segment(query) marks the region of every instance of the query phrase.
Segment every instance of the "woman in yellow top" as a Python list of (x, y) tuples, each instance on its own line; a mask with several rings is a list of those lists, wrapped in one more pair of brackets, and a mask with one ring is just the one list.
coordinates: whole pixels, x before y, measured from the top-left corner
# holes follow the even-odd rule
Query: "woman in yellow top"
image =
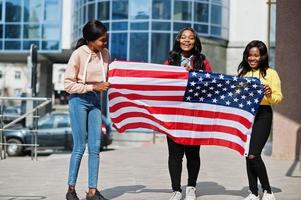
[(238, 76), (251, 77), (258, 77), (264, 86), (264, 97), (261, 102), (253, 124), (248, 156), (246, 159), (246, 163), (249, 186), (251, 193), (243, 200), (259, 200), (257, 181), (260, 181), (263, 191), (263, 195), (262, 200), (275, 200), (275, 196), (272, 193), (265, 165), (261, 157), (262, 150), (266, 143), (270, 133), (273, 115), (271, 105), (279, 103), (283, 98), (281, 90), (281, 81), (276, 71), (268, 67), (269, 60), (266, 45), (262, 41), (254, 40), (247, 45), (244, 51), (242, 61), (238, 67)]

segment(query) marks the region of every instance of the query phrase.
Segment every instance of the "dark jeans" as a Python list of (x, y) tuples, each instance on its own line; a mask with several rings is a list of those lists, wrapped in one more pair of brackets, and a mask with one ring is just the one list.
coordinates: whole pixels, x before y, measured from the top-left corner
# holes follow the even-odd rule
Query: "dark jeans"
[(175, 143), (173, 140), (168, 137), (167, 138), (167, 139), (169, 155), (168, 163), (172, 186), (173, 191), (182, 191), (181, 188), (181, 181), (182, 163), (184, 154), (184, 152), (187, 160), (188, 180), (188, 185), (186, 186), (191, 186), (195, 187), (200, 167), (200, 156), (199, 152), (200, 150), (200, 146), (198, 145), (183, 145)]
[(264, 163), (261, 157), (261, 153), (268, 139), (271, 129), (273, 115), (272, 110), (270, 106), (260, 106), (255, 118), (253, 126), (252, 131), (250, 142), (249, 153), (249, 157), (246, 158), (246, 163), (249, 185), (250, 190), (253, 194), (258, 195), (258, 187), (257, 183), (259, 178), (263, 190), (265, 190), (269, 193), (271, 193), (271, 188), (270, 186), (266, 168)]

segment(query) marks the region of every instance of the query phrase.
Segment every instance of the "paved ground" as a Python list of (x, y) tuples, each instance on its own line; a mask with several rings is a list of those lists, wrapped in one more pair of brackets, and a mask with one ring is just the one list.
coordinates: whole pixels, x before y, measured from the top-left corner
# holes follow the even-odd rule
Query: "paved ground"
[[(102, 152), (101, 157), (101, 162), (99, 186), (104, 196), (110, 199), (119, 200), (168, 200), (171, 193), (169, 177), (167, 166), (167, 148), (165, 136), (156, 137), (156, 144), (152, 144), (152, 135), (128, 133), (117, 137), (114, 143), (109, 150)], [(37, 162), (31, 161), (30, 157), (8, 158), (4, 160), (0, 160), (0, 200), (63, 200), (66, 189), (66, 181), (68, 164), (70, 155), (61, 153), (48, 156), (40, 156)], [(244, 158), (232, 150), (220, 147), (201, 147), (201, 168), (197, 184), (197, 192), (198, 200), (240, 200), (248, 194), (247, 180), (246, 175)], [(289, 161), (284, 161), (274, 160), (269, 156), (263, 156), (268, 169), (273, 192), (278, 200), (301, 200), (301, 170), (300, 163)], [(87, 182), (87, 157), (85, 156), (82, 162), (77, 187), (80, 198), (84, 200)], [(187, 178), (187, 173), (185, 168), (183, 168), (182, 182), (184, 190)]]

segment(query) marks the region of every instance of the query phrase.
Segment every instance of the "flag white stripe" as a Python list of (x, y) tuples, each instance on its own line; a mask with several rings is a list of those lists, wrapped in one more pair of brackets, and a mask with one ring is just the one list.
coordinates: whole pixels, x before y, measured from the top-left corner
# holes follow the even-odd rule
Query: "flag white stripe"
[(146, 67), (141, 68), (141, 63), (129, 62), (119, 62), (117, 61), (110, 65), (110, 70), (117, 69), (126, 70), (145, 71), (152, 71), (171, 72), (181, 72), (188, 73), (185, 68), (177, 66), (165, 65), (158, 64), (154, 64), (148, 63)]
[[(154, 91), (150, 91), (136, 90), (122, 89), (118, 89), (112, 88), (111, 90), (110, 88), (110, 93), (117, 92), (121, 93), (122, 94), (137, 94), (141, 95), (142, 94), (148, 96), (184, 96), (185, 91), (174, 91), (170, 90)], [(153, 94), (155, 93), (156, 95)]]
[[(178, 122), (189, 123), (193, 122), (195, 124), (210, 125), (214, 124), (217, 125), (228, 126), (226, 127), (236, 128), (242, 132), (245, 132), (250, 131), (240, 123), (232, 120), (222, 119), (218, 119), (218, 120), (210, 118), (201, 117), (193, 116), (188, 116), (178, 115), (177, 118), (174, 117), (169, 114), (150, 114), (147, 110), (143, 108), (131, 107), (124, 107), (115, 112), (110, 114), (111, 118), (116, 118), (123, 114), (125, 114), (131, 112), (136, 112), (148, 114), (163, 122)], [(139, 114), (136, 115), (139, 116)]]
[[(112, 84), (121, 84), (128, 85), (126, 84), (133, 85), (140, 85), (142, 86), (146, 84), (151, 82), (152, 84), (150, 85), (159, 86), (181, 86), (186, 87), (187, 85), (187, 79), (176, 79), (176, 82), (175, 79), (171, 79), (155, 78), (136, 77), (111, 77), (108, 81)], [(129, 80), (129, 79), (131, 79), (130, 83)]]

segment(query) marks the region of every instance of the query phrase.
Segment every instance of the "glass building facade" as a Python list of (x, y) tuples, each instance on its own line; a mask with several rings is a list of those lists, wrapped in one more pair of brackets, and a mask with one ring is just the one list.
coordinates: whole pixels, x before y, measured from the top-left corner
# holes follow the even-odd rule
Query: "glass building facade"
[(229, 0), (76, 0), (74, 7), (74, 15), (73, 40), (74, 42), (82, 36), (82, 27), (88, 20), (97, 19), (104, 22), (109, 31), (109, 40), (108, 44), (112, 59), (160, 63), (164, 61), (172, 47), (177, 32), (182, 28), (187, 26), (192, 27), (198, 32), (200, 36), (210, 38), (208, 39), (228, 40), (228, 22)]
[(39, 52), (57, 52), (61, 51), (61, 36), (62, 0), (0, 0), (0, 52), (27, 52), (30, 48), (31, 44), (35, 44), (39, 47)]

